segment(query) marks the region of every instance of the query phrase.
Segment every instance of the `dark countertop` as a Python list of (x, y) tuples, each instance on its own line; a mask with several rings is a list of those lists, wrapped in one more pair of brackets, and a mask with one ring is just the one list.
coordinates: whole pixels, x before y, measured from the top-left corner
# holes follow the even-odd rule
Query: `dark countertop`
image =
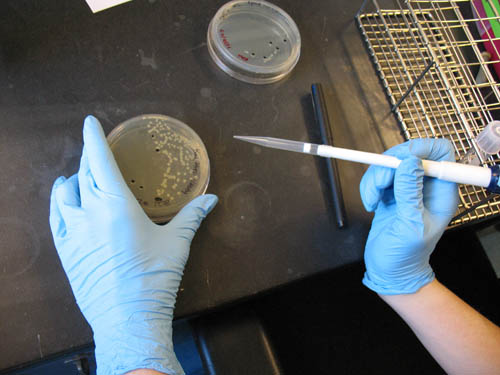
[(87, 113), (99, 118), (107, 132), (124, 120), (142, 113), (163, 113), (189, 124), (205, 142), (211, 161), (212, 174), (208, 192), (218, 194), (220, 202), (201, 227), (192, 244), (191, 254), (179, 294), (175, 316), (182, 317), (199, 313), (328, 270), (361, 260), (371, 216), (363, 210), (357, 186), (366, 166), (339, 162), (349, 227), (338, 231), (326, 191), (326, 169), (323, 161), (310, 156), (260, 148), (233, 140), (232, 135), (261, 135), (301, 140), (320, 141), (309, 96), (311, 82), (324, 83), (337, 146), (379, 152), (403, 140), (353, 21), (361, 1), (315, 1), (281, 0), (274, 2), (286, 10), (298, 24), (302, 39), (302, 54), (298, 64), (288, 79), (268, 86), (254, 86), (234, 80), (213, 65), (205, 45), (208, 22), (224, 1), (136, 1), (93, 15), (83, 0), (13, 1), (0, 2), (0, 192), (0, 370), (92, 342), (91, 331), (77, 308), (54, 247), (48, 223), (49, 197), (52, 181), (61, 174), (68, 176), (77, 171), (82, 144), (82, 122)]

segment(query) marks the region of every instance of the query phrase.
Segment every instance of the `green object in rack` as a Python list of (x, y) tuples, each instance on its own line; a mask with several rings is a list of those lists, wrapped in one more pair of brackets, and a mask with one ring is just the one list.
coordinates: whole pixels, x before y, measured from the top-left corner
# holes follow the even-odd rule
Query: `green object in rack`
[[(497, 11), (497, 14), (500, 14), (500, 5), (498, 0), (482, 0), (482, 3), (485, 11), (488, 18), (497, 16), (491, 5), (494, 5)], [(497, 21), (491, 20), (490, 19), (490, 23), (494, 34), (496, 38), (500, 38), (500, 19), (496, 20)]]

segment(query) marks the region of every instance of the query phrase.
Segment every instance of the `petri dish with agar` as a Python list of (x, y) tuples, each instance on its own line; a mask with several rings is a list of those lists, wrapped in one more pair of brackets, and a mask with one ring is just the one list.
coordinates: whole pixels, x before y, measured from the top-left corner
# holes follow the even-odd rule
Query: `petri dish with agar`
[(220, 8), (210, 22), (207, 35), (207, 44), (209, 52), (216, 65), (231, 76), (242, 81), (255, 84), (266, 84), (275, 82), (285, 77), (296, 65), (300, 57), (301, 41), (299, 30), (291, 17), (282, 9), (266, 1), (260, 0), (235, 0), (227, 3)]
[(112, 130), (107, 139), (124, 179), (134, 195), (150, 219), (158, 224), (168, 221), (186, 204), (199, 195), (204, 194), (207, 189), (210, 175), (209, 158), (205, 147), (199, 136), (187, 125), (178, 120), (168, 116), (155, 114), (148, 114), (132, 118), (122, 123)]

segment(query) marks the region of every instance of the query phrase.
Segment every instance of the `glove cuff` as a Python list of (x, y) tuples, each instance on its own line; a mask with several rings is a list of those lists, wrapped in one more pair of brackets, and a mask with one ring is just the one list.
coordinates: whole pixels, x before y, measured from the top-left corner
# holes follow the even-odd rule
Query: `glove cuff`
[(365, 286), (379, 294), (387, 295), (410, 294), (416, 293), (419, 289), (433, 281), (435, 279), (435, 275), (429, 265), (428, 271), (422, 274), (421, 276), (395, 283), (389, 283), (371, 274), (367, 270), (362, 281)]
[(172, 324), (170, 319), (163, 319), (156, 314), (146, 313), (141, 312), (134, 315), (131, 319), (114, 326), (102, 327), (94, 330), (95, 352), (97, 367), (97, 375), (120, 375), (138, 369), (150, 369), (171, 375), (181, 375), (185, 374), (173, 350), (172, 337)]

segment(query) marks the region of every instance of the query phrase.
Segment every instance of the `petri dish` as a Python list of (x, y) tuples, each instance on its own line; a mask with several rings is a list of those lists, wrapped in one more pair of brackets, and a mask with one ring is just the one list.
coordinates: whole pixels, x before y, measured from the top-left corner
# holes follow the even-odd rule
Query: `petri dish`
[(205, 146), (200, 138), (189, 126), (178, 120), (168, 116), (155, 114), (148, 114), (132, 118), (122, 123), (112, 130), (107, 139), (124, 179), (145, 212), (154, 222), (161, 223), (169, 221), (186, 204), (197, 196), (205, 193), (209, 182), (210, 173), (209, 160)]
[(210, 55), (218, 67), (231, 76), (242, 81), (255, 84), (266, 84), (279, 81), (292, 71), (300, 58), (301, 40), (299, 30), (291, 17), (282, 9), (266, 1), (258, 0), (253, 1), (235, 0), (227, 3), (220, 8), (210, 22), (207, 35), (207, 44)]

